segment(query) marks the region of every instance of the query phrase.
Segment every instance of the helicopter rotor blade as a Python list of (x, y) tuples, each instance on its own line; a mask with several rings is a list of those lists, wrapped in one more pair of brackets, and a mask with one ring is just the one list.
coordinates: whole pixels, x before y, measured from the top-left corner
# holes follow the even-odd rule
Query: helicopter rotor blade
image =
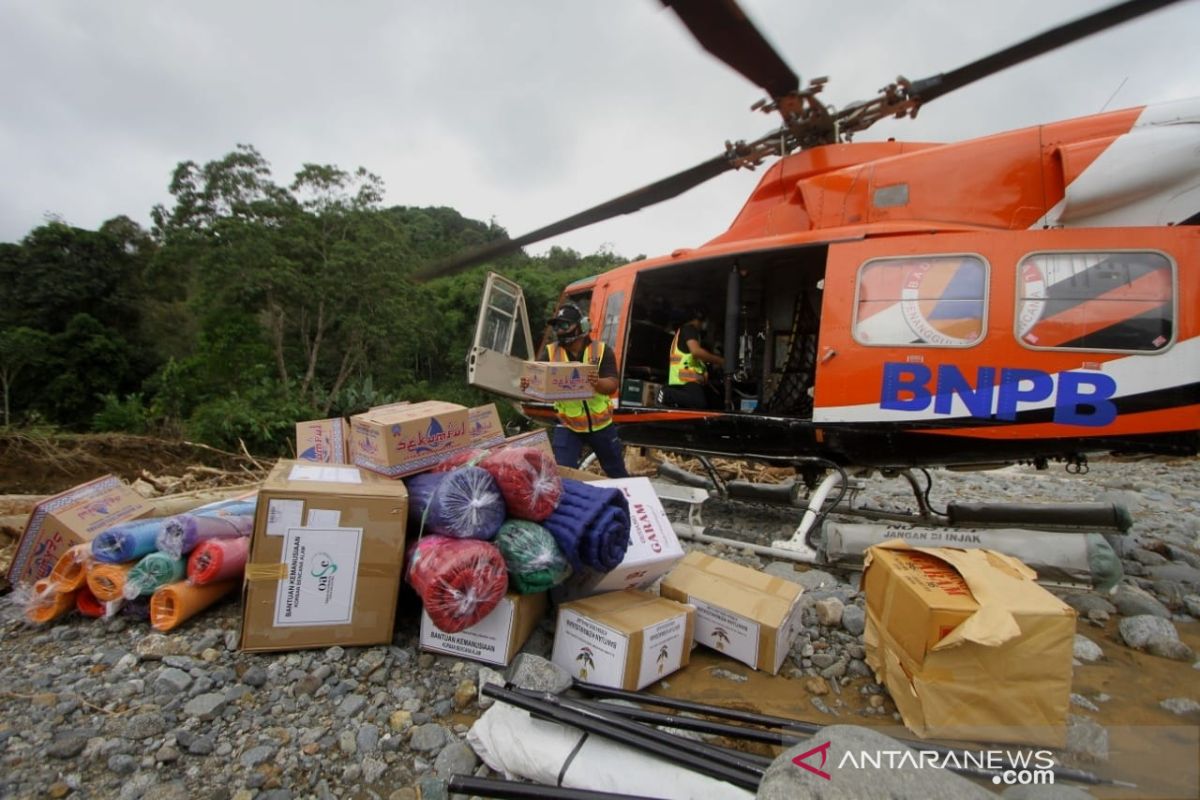
[(1054, 28), (990, 55), (953, 70), (913, 82), (908, 89), (907, 95), (919, 105), (1010, 67), (1094, 34), (1180, 1), (1176, 0), (1127, 0), (1116, 5)]
[(663, 5), (672, 9), (704, 49), (762, 88), (776, 101), (798, 91), (800, 80), (734, 0), (661, 0)]
[(530, 244), (618, 216), (635, 212), (647, 206), (673, 198), (727, 171), (737, 168), (738, 162), (735, 154), (727, 152), (675, 174), (518, 237), (490, 243), (448, 260), (417, 271), (411, 278), (416, 281), (423, 281), (455, 274), (476, 265), (511, 254)]

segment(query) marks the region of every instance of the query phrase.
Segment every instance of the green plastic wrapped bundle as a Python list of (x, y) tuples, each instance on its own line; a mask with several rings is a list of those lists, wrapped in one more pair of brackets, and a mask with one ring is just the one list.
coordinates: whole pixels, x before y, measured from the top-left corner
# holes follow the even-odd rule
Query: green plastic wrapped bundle
[(186, 558), (174, 558), (162, 552), (156, 551), (145, 556), (134, 566), (127, 576), (124, 588), (124, 597), (129, 600), (151, 594), (161, 586), (182, 580), (186, 572)]
[(539, 524), (526, 520), (510, 519), (501, 526), (493, 543), (498, 547), (509, 571), (510, 588), (521, 594), (531, 594), (548, 590), (566, 580), (573, 571), (553, 536)]

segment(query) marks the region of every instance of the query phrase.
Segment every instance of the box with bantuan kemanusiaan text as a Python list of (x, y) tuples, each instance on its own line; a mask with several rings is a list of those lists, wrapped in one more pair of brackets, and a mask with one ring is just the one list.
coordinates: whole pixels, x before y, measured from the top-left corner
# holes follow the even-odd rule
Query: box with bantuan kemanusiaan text
[(694, 608), (637, 590), (623, 590), (594, 596), (559, 605), (552, 656), (552, 661), (580, 680), (599, 685), (630, 690), (639, 690), (688, 664), (693, 640)]
[(465, 406), (437, 401), (428, 401), (420, 403), (397, 405), (368, 411), (351, 417), (351, 449), (354, 464), (393, 478), (402, 477), (432, 468), (446, 458), (470, 447), (472, 443), (469, 427), (469, 411)]
[(389, 643), (392, 639), (404, 550), (408, 500), (404, 482), (391, 480), (359, 468), (283, 460), (277, 464), (260, 488), (243, 593), (241, 649), (255, 651)]
[(33, 583), (49, 574), (60, 555), (71, 546), (88, 542), (108, 528), (150, 514), (153, 506), (117, 477), (108, 475), (78, 486), (39, 502), (32, 510), (8, 571), (8, 579), (13, 585)]
[(774, 674), (778, 673), (800, 628), (802, 587), (789, 581), (698, 552), (691, 552), (663, 579), (660, 589), (661, 595), (696, 606), (696, 640), (756, 669)]
[(348, 464), (349, 426), (344, 418), (331, 418), (331, 419), (311, 420), (296, 423), (296, 452), (298, 460), (336, 464)]
[(525, 393), (536, 399), (550, 401), (590, 398), (596, 393), (588, 379), (589, 375), (598, 375), (598, 366), (579, 362), (542, 362), (526, 361), (523, 365), (523, 379), (528, 382)]
[(865, 558), (862, 584), (867, 604), (867, 623), (864, 635), (867, 662), (890, 693), (906, 725), (918, 736), (1059, 746), (1065, 743), (1076, 623), (1075, 611), (1035, 582), (1036, 574), (1018, 559), (993, 551), (980, 549), (912, 548), (900, 539), (869, 548)]
[(449, 654), (503, 666), (507, 666), (544, 616), (547, 606), (547, 592), (524, 595), (510, 591), (489, 615), (475, 624), (457, 633), (446, 633), (435, 626), (427, 612), (421, 611), (420, 646), (422, 650)]

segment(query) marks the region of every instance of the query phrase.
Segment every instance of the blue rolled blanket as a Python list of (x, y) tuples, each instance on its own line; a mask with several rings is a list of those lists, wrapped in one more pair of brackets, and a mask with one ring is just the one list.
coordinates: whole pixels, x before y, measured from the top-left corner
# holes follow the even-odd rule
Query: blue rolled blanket
[(631, 533), (628, 504), (620, 489), (595, 487), (583, 482), (571, 479), (562, 479), (563, 491), (557, 507), (541, 524), (554, 537), (573, 569), (579, 570), (585, 567), (601, 572), (609, 572), (621, 563), (629, 546)]
[(431, 534), (451, 537), (487, 540), (493, 539), (504, 521), (507, 513), (504, 499), (492, 476), (481, 468), (470, 466), (443, 473), (420, 473), (405, 480), (409, 495), (409, 510), (411, 526), (422, 536)]

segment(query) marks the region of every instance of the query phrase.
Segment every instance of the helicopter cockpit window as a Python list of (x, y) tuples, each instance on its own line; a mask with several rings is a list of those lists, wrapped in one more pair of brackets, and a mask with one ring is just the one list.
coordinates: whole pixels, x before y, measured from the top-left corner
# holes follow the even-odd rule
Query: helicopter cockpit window
[(865, 345), (966, 347), (981, 341), (985, 328), (987, 266), (981, 257), (973, 255), (940, 255), (878, 259), (867, 262), (859, 271), (854, 324), (854, 339)]
[(1137, 352), (1155, 352), (1165, 349), (1174, 337), (1174, 283), (1173, 264), (1165, 255), (1155, 252), (1059, 252), (1031, 254), (1020, 262), (1015, 335), (1028, 347), (1042, 349), (1076, 349)]

